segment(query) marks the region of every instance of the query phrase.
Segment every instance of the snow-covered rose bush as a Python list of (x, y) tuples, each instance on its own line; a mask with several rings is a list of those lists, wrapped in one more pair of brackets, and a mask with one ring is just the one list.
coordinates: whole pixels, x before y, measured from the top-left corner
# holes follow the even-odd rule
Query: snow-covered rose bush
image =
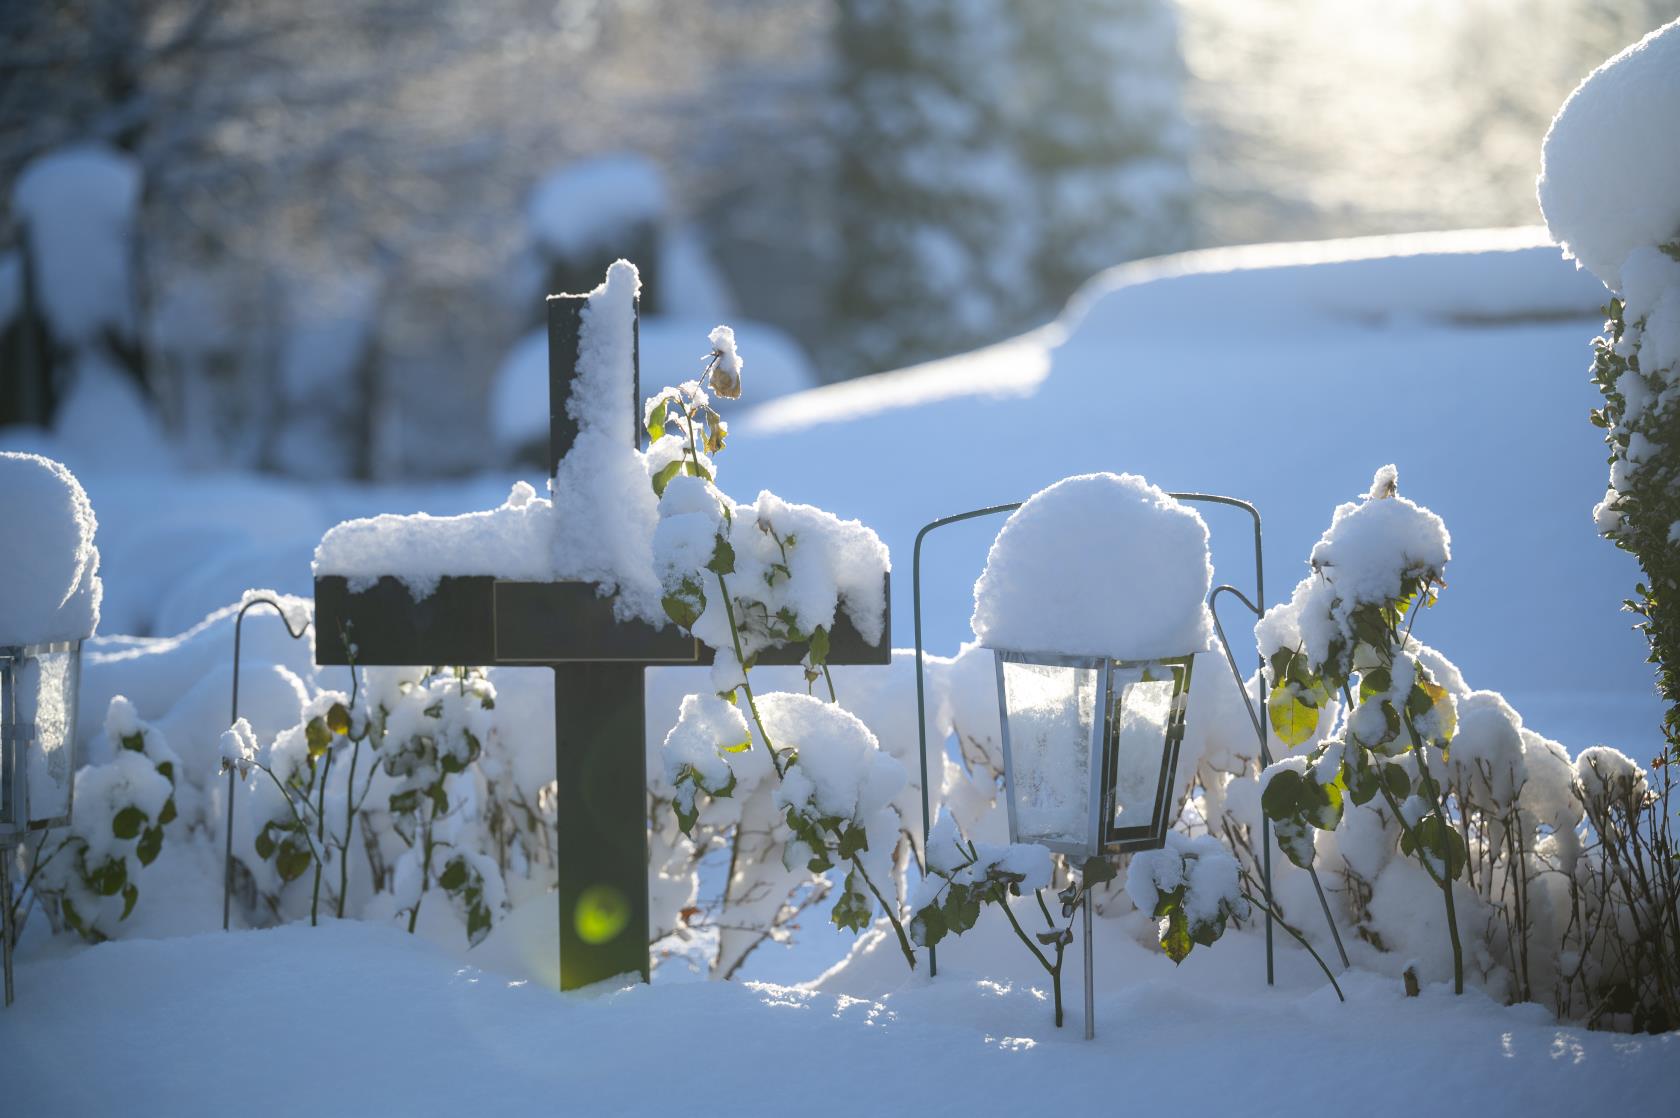
[(457, 909), (470, 945), (486, 937), (505, 901), (500, 838), (506, 829), (495, 789), (496, 764), (480, 764), (497, 742), (494, 689), (480, 671), (382, 668), (353, 672), (357, 685), (352, 695), (323, 690), (308, 701), (298, 722), (261, 749), (237, 725), (225, 740), (225, 762), (240, 769), (250, 846), (236, 842), (236, 853), (251, 883), (250, 896), (276, 918), (284, 913), (290, 884), (308, 878), (309, 916), (316, 920), (324, 904), (340, 918), (347, 914), (354, 837), (359, 837), (368, 867), (367, 894), (381, 895), (413, 932), (426, 893), (438, 888)]
[[(867, 642), (881, 638), (886, 549), (868, 528), (763, 492), (752, 505), (740, 505), (717, 487), (715, 458), (727, 443), (727, 425), (712, 407), (708, 390), (730, 398), (740, 394), (742, 363), (729, 332), (719, 329), (703, 376), (649, 397), (642, 419), (653, 442), (648, 453), (651, 482), (660, 504), (652, 551), (667, 616), (714, 650), (713, 695), (687, 695), (663, 746), (661, 767), (679, 831), (697, 849), (726, 845), (730, 851), (723, 901), (732, 925), (745, 919), (747, 951), (829, 890), (828, 870), (843, 871), (830, 919), (838, 926), (861, 931), (880, 913), (893, 925), (908, 965), (916, 965), (899, 906), (900, 880), (911, 839), (895, 802), (907, 783), (904, 769), (858, 718), (841, 708), (827, 662), (830, 634), (841, 609)], [(790, 643), (804, 644), (803, 674), (808, 693), (756, 693), (749, 677), (761, 652)], [(715, 956), (713, 972), (728, 975), (745, 955), (738, 947)], [(827, 702), (809, 693), (822, 681)]]
[(177, 822), (176, 779), (181, 760), (155, 727), (139, 719), (130, 701), (119, 695), (110, 702), (104, 730), (112, 755), (108, 761), (84, 766), (76, 773), (74, 820), (67, 834), (43, 834), (33, 852), (23, 891), (33, 888), (55, 920), (92, 943), (110, 938), (139, 904), (145, 869), (153, 864), (163, 849), (167, 829)]

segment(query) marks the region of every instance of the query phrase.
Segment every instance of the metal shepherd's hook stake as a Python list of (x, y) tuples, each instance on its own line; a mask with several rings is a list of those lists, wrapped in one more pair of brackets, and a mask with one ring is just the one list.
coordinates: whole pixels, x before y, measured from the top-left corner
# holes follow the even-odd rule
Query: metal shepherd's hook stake
[[(257, 605), (267, 605), (273, 608), (279, 616), (289, 636), (296, 641), (306, 633), (310, 623), (306, 620), (295, 632), (291, 626), (290, 621), (280, 603), (269, 597), (257, 597), (244, 602), (236, 618), (233, 661), (230, 726), (238, 722), (239, 716), (239, 677), (243, 620), (247, 611)], [(232, 840), (233, 833), (236, 766), (230, 764), (227, 773), (227, 798), (224, 855), (224, 899), (222, 924), (224, 931), (229, 930), (233, 863)]]

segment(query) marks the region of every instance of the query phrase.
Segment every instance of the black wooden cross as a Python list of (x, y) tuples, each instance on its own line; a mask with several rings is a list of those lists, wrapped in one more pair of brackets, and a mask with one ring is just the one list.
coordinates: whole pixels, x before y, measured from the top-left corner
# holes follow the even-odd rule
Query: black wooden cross
[[(645, 755), (644, 668), (651, 665), (706, 665), (712, 651), (675, 627), (618, 621), (592, 582), (512, 582), (488, 576), (445, 576), (431, 595), (417, 602), (399, 579), (387, 575), (365, 590), (352, 593), (344, 576), (315, 578), (316, 660), (321, 666), (350, 664), (345, 635), (355, 648), (355, 665), (547, 666), (554, 670), (561, 989), (572, 989), (631, 972), (649, 975), (647, 784)], [(550, 428), (548, 468), (550, 478), (579, 433), (565, 406), (575, 372), (584, 296), (560, 295), (548, 297)], [(878, 644), (867, 644), (842, 611), (835, 619), (828, 658), (831, 664), (889, 664), (891, 656), (890, 613)], [(579, 915), (588, 923), (603, 901), (628, 913), (619, 930), (605, 937), (598, 921), (580, 931)], [(806, 652), (800, 644), (761, 653), (758, 664), (797, 664)], [(632, 382), (633, 416), (640, 417), (639, 368)], [(640, 445), (640, 426), (628, 433)]]

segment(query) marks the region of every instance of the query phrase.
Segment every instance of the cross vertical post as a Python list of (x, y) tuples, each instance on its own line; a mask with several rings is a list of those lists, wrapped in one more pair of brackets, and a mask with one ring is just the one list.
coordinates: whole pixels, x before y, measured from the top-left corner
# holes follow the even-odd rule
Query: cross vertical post
[[(573, 989), (632, 972), (650, 980), (644, 666), (640, 663), (584, 662), (554, 664), (559, 960), (560, 988)], [(575, 374), (585, 296), (555, 295), (548, 297), (550, 432), (548, 470), (551, 485), (580, 428), (566, 410)], [(632, 421), (640, 416), (639, 355), (632, 356)], [(628, 434), (639, 448), (641, 431), (639, 421)], [(639, 297), (634, 337), (639, 343)]]

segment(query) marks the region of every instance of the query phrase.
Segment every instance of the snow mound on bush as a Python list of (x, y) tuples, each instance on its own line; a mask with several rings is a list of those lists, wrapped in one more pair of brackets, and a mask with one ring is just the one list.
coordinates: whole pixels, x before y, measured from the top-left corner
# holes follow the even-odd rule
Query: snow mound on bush
[(1200, 515), (1137, 475), (1101, 473), (1067, 478), (1036, 494), (1010, 516), (991, 548), (985, 569), (974, 587), (973, 632), (980, 643), (992, 648), (1111, 656), (1118, 659), (1146, 659), (1202, 651), (1211, 647), (1212, 625), (1205, 604), (1212, 577), (1206, 526)]
[(97, 524), (90, 501), (76, 477), (61, 463), (33, 454), (0, 451), (0, 523), (7, 527), (0, 535), (0, 609), (0, 643), (25, 645), (90, 638), (98, 625), (102, 586), (98, 573), (99, 554), (94, 541)]
[(1680, 20), (1651, 33), (1599, 67), (1580, 84), (1562, 106), (1545, 139), (1538, 188), (1540, 204), (1550, 232), (1567, 252), (1614, 290), (1621, 290), (1621, 268), (1632, 250), (1680, 238), (1680, 144), (1675, 138), (1680, 112)]

